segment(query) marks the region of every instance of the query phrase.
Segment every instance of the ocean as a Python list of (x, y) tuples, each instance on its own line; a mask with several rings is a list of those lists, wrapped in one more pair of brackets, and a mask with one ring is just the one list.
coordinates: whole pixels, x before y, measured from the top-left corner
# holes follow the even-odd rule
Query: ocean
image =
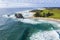
[(60, 40), (60, 22), (51, 21), (39, 19), (28, 19), (30, 18), (26, 19), (20, 19), (22, 18), (18, 19), (13, 17), (14, 18), (10, 18), (2, 17), (2, 15), (9, 15), (7, 14), (11, 15), (16, 13), (17, 12), (29, 10), (36, 9), (34, 8), (0, 8), (0, 40)]

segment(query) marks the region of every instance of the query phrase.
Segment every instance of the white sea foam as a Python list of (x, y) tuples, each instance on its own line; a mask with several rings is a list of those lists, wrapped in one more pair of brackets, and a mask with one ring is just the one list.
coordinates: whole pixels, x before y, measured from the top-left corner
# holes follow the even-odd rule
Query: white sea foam
[(6, 15), (1, 15), (3, 16), (1, 17), (8, 18), (8, 16)]
[[(46, 23), (50, 23), (54, 25), (57, 25), (55, 26), (54, 27), (58, 26), (56, 27), (60, 27), (60, 24), (58, 22), (45, 20), (39, 19), (28, 19), (30, 18), (26, 19), (20, 19), (22, 18), (19, 19), (17, 18), (13, 15), (7, 16), (9, 15), (3, 15), (3, 17), (7, 18), (11, 18), (16, 20), (19, 21), (26, 23), (35, 24), (44, 23), (42, 22)], [(25, 16), (27, 17), (26, 14)], [(27, 14), (28, 16), (28, 13)]]
[[(2, 16), (6, 18), (11, 18), (16, 20), (19, 21), (26, 23), (35, 24), (46, 23), (50, 23), (54, 25), (54, 27), (59, 27), (60, 27), (60, 24), (58, 22), (45, 20), (39, 19), (30, 19), (28, 17), (34, 16), (33, 15), (33, 13), (28, 12), (31, 10), (26, 10), (28, 11), (16, 12), (17, 13), (21, 13), (24, 17), (24, 18), (28, 18), (28, 19), (20, 19), (19, 17), (19, 19), (15, 17), (15, 14), (9, 15), (11, 16), (5, 15)], [(55, 26), (55, 25), (56, 25), (57, 26)]]
[(33, 13), (28, 11), (32, 11), (30, 10), (25, 10), (27, 11), (15, 12), (18, 14), (19, 13), (23, 15), (25, 19), (26, 18), (33, 16)]
[(40, 31), (36, 33), (34, 33), (30, 36), (30, 40), (60, 40), (59, 37), (58, 33), (57, 32), (53, 30), (54, 31), (44, 31), (42, 32)]
[[(31, 11), (29, 10), (25, 10), (27, 11), (16, 12), (18, 15), (18, 13), (22, 14), (24, 18), (32, 17), (33, 15), (33, 13), (28, 11)], [(15, 18), (15, 15), (14, 17), (15, 14), (13, 14), (9, 16), (7, 15), (2, 15), (2, 17), (9, 18)]]
[(15, 14), (11, 15), (7, 16), (9, 15), (2, 15), (2, 17), (7, 18), (13, 18), (11, 19), (17, 18), (13, 15)]
[[(30, 38), (30, 40), (60, 40), (59, 38), (59, 34), (56, 32), (60, 32), (60, 31), (55, 32), (57, 31), (55, 30), (56, 31), (52, 30), (54, 31), (44, 31), (42, 32), (40, 31), (36, 33), (33, 33)], [(53, 24), (54, 27), (60, 27), (60, 24), (54, 21), (50, 21), (39, 19), (19, 19), (17, 18), (13, 15), (7, 16), (9, 15), (3, 15), (3, 17), (7, 18), (11, 18), (17, 20), (15, 21), (20, 21), (24, 23), (36, 24), (45, 23), (49, 23)], [(29, 12), (22, 12), (22, 15), (25, 17), (29, 17), (33, 15), (34, 14), (29, 14)]]
[(31, 19), (19, 19), (17, 20), (25, 23), (35, 24), (39, 23)]

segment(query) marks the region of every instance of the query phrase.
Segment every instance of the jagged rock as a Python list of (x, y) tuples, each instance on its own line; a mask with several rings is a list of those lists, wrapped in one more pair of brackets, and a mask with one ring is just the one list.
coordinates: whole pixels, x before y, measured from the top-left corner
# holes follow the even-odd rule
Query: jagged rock
[(20, 14), (15, 14), (16, 18), (25, 18), (21, 15), (23, 14), (18, 13)]

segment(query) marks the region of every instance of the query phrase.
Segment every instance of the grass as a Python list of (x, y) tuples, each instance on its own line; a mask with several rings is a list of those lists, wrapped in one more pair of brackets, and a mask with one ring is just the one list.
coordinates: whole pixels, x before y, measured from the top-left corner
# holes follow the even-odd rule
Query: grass
[[(39, 12), (42, 16), (44, 12), (45, 14), (49, 12), (52, 13), (53, 13), (53, 15), (45, 18), (51, 18), (60, 19), (60, 9), (54, 9), (48, 10), (50, 9), (45, 9), (41, 12), (38, 11), (38, 10), (34, 12)], [(41, 11), (41, 10), (40, 9), (40, 11)]]
[(48, 10), (55, 15), (49, 17), (47, 18), (51, 18), (60, 19), (60, 10), (59, 9), (56, 9), (52, 10)]

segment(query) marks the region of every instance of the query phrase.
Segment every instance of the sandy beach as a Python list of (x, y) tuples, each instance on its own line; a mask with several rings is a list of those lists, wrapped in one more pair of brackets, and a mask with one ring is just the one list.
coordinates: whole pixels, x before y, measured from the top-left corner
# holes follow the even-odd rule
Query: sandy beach
[(32, 19), (33, 18), (34, 19), (38, 19), (47, 20), (51, 21), (60, 22), (60, 19), (49, 18), (39, 17), (29, 17)]

